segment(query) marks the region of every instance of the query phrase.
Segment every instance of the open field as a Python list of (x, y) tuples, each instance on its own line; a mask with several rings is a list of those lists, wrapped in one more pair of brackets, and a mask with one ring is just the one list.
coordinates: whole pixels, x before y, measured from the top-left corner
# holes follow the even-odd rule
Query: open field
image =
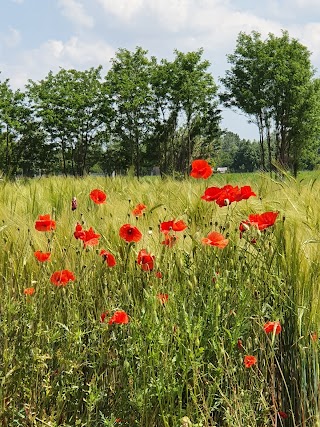
[[(13, 182), (0, 181), (0, 382), (0, 425), (5, 426), (72, 426), (210, 427), (320, 426), (319, 338), (320, 326), (320, 176), (304, 173), (296, 181), (288, 177), (279, 182), (266, 175), (253, 174), (213, 176), (207, 180), (188, 179), (181, 181), (155, 178), (90, 178), (80, 179), (55, 177)], [(250, 186), (256, 195), (221, 207), (214, 201), (208, 202), (200, 198), (207, 187), (226, 185)], [(266, 212), (279, 212), (273, 225), (244, 224), (241, 234), (238, 226), (252, 215)], [(107, 194), (106, 203), (97, 204), (88, 196), (93, 189), (100, 189)], [(203, 240), (214, 230), (229, 242), (205, 244)], [(131, 213), (139, 202), (146, 206), (141, 215)], [(131, 230), (118, 235), (123, 224), (130, 224)], [(77, 198), (77, 208), (71, 211), (71, 199)], [(268, 322), (277, 322), (271, 330), (267, 328)], [(136, 236), (136, 241), (128, 242), (131, 236)]]

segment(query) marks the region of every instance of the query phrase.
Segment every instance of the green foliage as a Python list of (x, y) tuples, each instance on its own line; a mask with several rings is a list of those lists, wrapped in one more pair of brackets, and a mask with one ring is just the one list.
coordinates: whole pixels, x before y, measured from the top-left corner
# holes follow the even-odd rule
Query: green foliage
[(222, 167), (226, 167), (233, 172), (253, 172), (259, 169), (259, 147), (257, 142), (242, 139), (236, 134), (227, 131), (219, 138), (220, 146), (216, 152), (216, 165)]
[[(313, 79), (314, 71), (310, 59), (310, 52), (297, 39), (290, 39), (289, 35), (285, 30), (280, 38), (270, 34), (265, 41), (261, 40), (261, 35), (257, 32), (253, 32), (249, 35), (241, 32), (238, 37), (235, 52), (228, 57), (231, 68), (221, 80), (225, 86), (225, 91), (221, 94), (221, 98), (225, 105), (238, 108), (250, 117), (258, 125), (260, 136), (260, 145), (261, 167), (265, 169), (267, 162), (269, 170), (271, 170), (273, 159), (283, 168), (289, 168), (296, 176), (299, 166), (299, 162), (303, 149), (313, 143), (319, 132), (319, 106), (318, 81)], [(271, 135), (274, 131), (275, 137), (275, 153), (273, 157), (271, 143)]]
[(71, 172), (75, 175), (82, 176), (97, 162), (96, 152), (97, 146), (101, 146), (105, 133), (105, 124), (106, 118), (102, 118), (102, 108), (104, 103), (102, 93), (102, 84), (100, 80), (101, 66), (84, 71), (62, 69), (55, 75), (50, 71), (47, 77), (38, 83), (30, 81), (28, 87), (28, 96), (32, 101), (38, 116), (41, 120), (44, 129), (50, 137), (52, 143), (58, 143), (61, 151), (64, 174)]
[[(318, 246), (320, 239), (320, 211), (318, 202), (319, 178), (306, 175), (297, 181), (285, 176), (281, 182), (273, 181), (265, 175), (234, 175), (214, 175), (206, 183), (192, 179), (177, 181), (152, 177), (138, 180), (134, 178), (50, 178), (0, 183), (0, 238), (2, 245), (0, 256), (0, 396), (0, 421), (3, 426), (35, 425), (96, 427), (113, 425), (163, 427), (174, 426), (246, 426), (265, 427), (277, 425), (315, 425), (319, 419), (319, 341), (312, 339), (319, 330)], [(207, 186), (222, 186), (227, 183), (241, 186), (250, 184), (258, 196), (220, 208), (213, 202), (204, 202), (200, 197)], [(239, 224), (251, 214), (279, 210), (280, 214), (274, 226), (259, 232), (254, 226), (239, 236)], [(171, 247), (161, 244), (165, 237), (159, 230), (159, 222), (182, 219), (189, 227), (182, 232), (176, 232), (176, 243)], [(100, 234), (99, 245), (85, 247), (73, 234), (77, 223)], [(136, 225), (143, 234), (141, 242), (128, 244), (119, 237), (119, 227), (125, 223)], [(230, 240), (224, 249), (203, 245), (200, 240), (215, 229)], [(77, 278), (62, 288), (50, 284), (51, 273), (68, 268)], [(51, 213), (57, 225), (54, 232), (39, 232), (33, 227), (38, 215)], [(154, 271), (143, 271), (137, 263), (137, 254), (142, 247), (155, 256)], [(267, 320), (281, 321), (282, 331), (279, 335), (267, 335), (262, 328)], [(93, 188), (106, 190), (107, 204), (95, 205), (88, 195)], [(125, 310), (129, 316), (129, 324), (107, 324), (115, 310)], [(99, 254), (102, 247), (114, 254), (118, 263), (110, 269)], [(42, 264), (35, 259), (34, 250), (51, 251), (51, 261)], [(246, 369), (243, 363), (244, 355), (256, 355), (258, 364)], [(132, 215), (132, 209), (139, 202), (148, 206), (142, 216)], [(71, 211), (71, 200), (76, 195), (79, 208)], [(34, 295), (24, 295), (24, 288), (35, 287)], [(168, 294), (168, 302), (161, 303), (157, 294)], [(280, 418), (280, 410), (289, 415), (286, 420)], [(101, 323), (101, 313), (106, 313), (106, 319)]]

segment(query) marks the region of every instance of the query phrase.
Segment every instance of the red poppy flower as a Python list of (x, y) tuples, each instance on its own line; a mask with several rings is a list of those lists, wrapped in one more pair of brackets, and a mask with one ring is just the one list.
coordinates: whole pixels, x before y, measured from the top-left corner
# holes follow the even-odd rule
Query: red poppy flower
[(141, 203), (140, 203), (132, 210), (132, 214), (135, 216), (142, 216), (143, 213), (146, 208), (146, 205), (145, 205)]
[(75, 279), (75, 274), (68, 270), (60, 270), (62, 271), (57, 271), (52, 274), (50, 279), (51, 283), (59, 287), (62, 286), (66, 286), (66, 284), (70, 281), (74, 281)]
[(103, 191), (98, 189), (95, 189), (90, 192), (90, 197), (92, 201), (96, 204), (104, 204), (106, 201), (107, 196)]
[(177, 240), (177, 236), (169, 234), (165, 234), (164, 239), (162, 242), (162, 244), (167, 246), (169, 247), (173, 247)]
[(99, 241), (100, 235), (95, 233), (92, 227), (91, 226), (89, 230), (83, 230), (81, 224), (77, 223), (74, 233), (74, 237), (83, 241), (84, 243), (84, 247), (89, 246), (94, 246), (99, 244)]
[(207, 161), (199, 159), (192, 162), (192, 169), (190, 175), (190, 176), (198, 179), (202, 178), (205, 179), (209, 178), (212, 174), (212, 169), (210, 165), (209, 165)]
[(35, 221), (35, 228), (37, 231), (41, 231), (43, 232), (55, 230), (56, 226), (56, 222), (55, 221), (51, 219), (50, 214), (45, 214), (47, 215), (40, 215), (38, 216), (38, 220)]
[(280, 212), (266, 212), (262, 214), (250, 214), (247, 220), (241, 222), (239, 227), (240, 233), (240, 238), (242, 237), (242, 233), (248, 230), (249, 230), (250, 226), (252, 226), (256, 228), (261, 231), (269, 227), (273, 226), (277, 217), (279, 213)]
[(265, 331), (267, 334), (271, 333), (275, 333), (276, 335), (280, 334), (280, 333), (282, 329), (281, 325), (279, 321), (267, 321), (269, 322), (265, 323), (263, 327)]
[(163, 276), (161, 272), (159, 271), (158, 270), (155, 274), (155, 275), (158, 279), (162, 279)]
[(141, 249), (138, 254), (137, 261), (137, 262), (141, 267), (144, 271), (152, 271), (154, 267), (154, 261), (155, 257), (148, 253), (147, 253), (145, 249)]
[(240, 190), (238, 186), (232, 187), (234, 186), (229, 185), (225, 185), (221, 190), (221, 192), (216, 200), (216, 202), (219, 206), (220, 207), (227, 206), (236, 201), (240, 201), (242, 199), (237, 200), (237, 199), (240, 195)]
[(99, 241), (100, 235), (95, 233), (92, 227), (91, 226), (89, 230), (84, 230), (84, 236), (80, 238), (84, 243), (84, 247), (89, 246), (94, 246), (99, 244)]
[(220, 188), (216, 187), (208, 187), (205, 191), (204, 195), (200, 197), (202, 199), (209, 202), (214, 201), (218, 198), (221, 193), (222, 190)]
[(158, 295), (157, 293), (157, 298), (163, 305), (168, 302), (168, 298), (169, 298), (168, 294), (160, 293)]
[(225, 239), (223, 235), (215, 231), (211, 232), (211, 234), (210, 232), (206, 238), (202, 238), (202, 243), (208, 245), (215, 246), (221, 249), (225, 248), (228, 245), (229, 239)]
[(31, 296), (35, 293), (35, 288), (33, 287), (28, 287), (30, 288), (25, 288), (23, 292), (24, 292), (24, 295)]
[(244, 355), (244, 364), (246, 368), (249, 368), (257, 363), (257, 358), (254, 356), (250, 355), (246, 355), (245, 357)]
[(236, 201), (245, 200), (246, 200), (252, 196), (256, 196), (256, 195), (252, 190), (250, 186), (244, 186), (240, 188), (240, 190), (236, 196)]
[(237, 186), (234, 187), (228, 184), (221, 188), (215, 187), (210, 187), (206, 189), (204, 195), (200, 198), (208, 202), (215, 201), (221, 207), (229, 205), (234, 202), (238, 202), (242, 200), (247, 199), (252, 196), (257, 196), (252, 190), (250, 186), (244, 186), (240, 188)]
[(100, 322), (103, 323), (105, 319), (109, 314), (109, 311), (104, 311), (106, 312), (101, 313), (100, 318)]
[(114, 255), (107, 251), (103, 249), (100, 251), (100, 255), (103, 257), (104, 263), (105, 261), (108, 266), (109, 267), (114, 267), (116, 265), (116, 261)]
[(120, 310), (115, 312), (108, 322), (109, 325), (112, 325), (113, 323), (122, 324), (126, 324), (129, 322), (129, 318), (126, 312), (122, 310)]
[(49, 252), (45, 253), (41, 251), (36, 251), (35, 253), (34, 251), (34, 256), (36, 257), (39, 262), (43, 262), (51, 260), (50, 259), (51, 253)]
[(77, 222), (76, 228), (73, 234), (76, 239), (78, 239), (82, 240), (82, 237), (86, 236), (85, 235), (84, 231), (82, 227), (82, 225)]
[(142, 234), (137, 227), (133, 226), (132, 226), (129, 224), (125, 224), (120, 228), (119, 233), (120, 237), (127, 242), (137, 242), (141, 240), (142, 236)]
[(187, 227), (183, 220), (177, 220), (179, 221), (171, 220), (170, 221), (162, 222), (160, 225), (160, 231), (164, 233), (165, 234), (170, 232), (171, 231), (182, 231), (186, 229)]
[(74, 235), (74, 236), (76, 239), (80, 239), (85, 235), (82, 225), (79, 223), (78, 222), (75, 228)]
[(253, 214), (249, 215), (248, 219), (250, 223), (251, 224), (255, 226), (260, 230), (263, 230), (274, 225), (276, 219), (279, 213), (280, 212), (264, 212), (266, 213), (258, 214)]

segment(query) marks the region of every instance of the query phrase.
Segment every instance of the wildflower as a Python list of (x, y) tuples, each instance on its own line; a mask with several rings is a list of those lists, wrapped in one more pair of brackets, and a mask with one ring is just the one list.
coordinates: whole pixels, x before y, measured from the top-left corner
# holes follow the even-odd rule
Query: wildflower
[(81, 239), (85, 234), (83, 230), (83, 228), (81, 224), (79, 223), (78, 222), (75, 228), (74, 235), (74, 237), (77, 239)]
[(99, 244), (99, 241), (100, 235), (95, 233), (92, 227), (89, 228), (89, 230), (83, 230), (81, 224), (77, 223), (74, 234), (74, 237), (83, 241), (84, 243), (84, 247), (89, 246), (94, 246)]
[(154, 261), (155, 257), (148, 253), (147, 253), (145, 249), (141, 249), (138, 254), (137, 261), (137, 263), (141, 266), (142, 270), (147, 271), (152, 271), (154, 266)]
[(225, 239), (223, 235), (215, 231), (211, 232), (211, 234), (210, 232), (206, 238), (202, 238), (202, 243), (204, 244), (219, 247), (217, 248), (222, 249), (224, 248), (228, 245), (229, 239)]
[(210, 187), (206, 189), (204, 195), (200, 198), (208, 202), (215, 201), (221, 207), (229, 205), (234, 202), (238, 202), (242, 200), (245, 200), (252, 196), (257, 196), (252, 190), (250, 186), (244, 186), (240, 188), (237, 186), (234, 187), (228, 184), (221, 188), (217, 187)]
[(260, 231), (265, 229), (274, 225), (276, 219), (279, 213), (280, 212), (264, 212), (266, 213), (258, 214), (250, 214), (248, 218), (250, 223), (258, 228)]
[(161, 272), (159, 271), (158, 270), (155, 274), (155, 275), (158, 279), (162, 279), (163, 276)]
[(157, 293), (157, 298), (163, 305), (168, 302), (168, 298), (169, 298), (168, 294), (160, 293), (158, 295)]
[(103, 323), (105, 319), (109, 314), (109, 311), (104, 311), (106, 312), (101, 313), (100, 318), (100, 322)]
[(104, 261), (108, 266), (109, 267), (114, 267), (116, 265), (116, 261), (114, 255), (107, 251), (103, 249), (100, 252), (100, 254), (102, 257)]
[(85, 233), (83, 238), (80, 239), (83, 240), (84, 244), (84, 247), (89, 246), (94, 246), (99, 244), (99, 241), (100, 235), (95, 233), (92, 227), (91, 226), (89, 230), (85, 230), (84, 233)]
[(162, 222), (160, 225), (160, 231), (164, 233), (165, 234), (169, 233), (171, 231), (182, 231), (186, 229), (187, 227), (183, 220), (176, 221), (174, 220), (169, 220), (171, 221)]
[(146, 205), (145, 205), (141, 203), (140, 203), (132, 210), (132, 214), (135, 216), (142, 216), (143, 213), (146, 208)]
[(236, 201), (246, 200), (252, 196), (256, 196), (256, 195), (252, 190), (250, 186), (242, 186), (239, 191), (235, 196)]
[(59, 287), (62, 286), (66, 286), (66, 284), (70, 281), (74, 281), (75, 279), (75, 274), (68, 270), (60, 270), (62, 271), (57, 271), (52, 274), (50, 279), (51, 283)]
[(56, 226), (56, 222), (55, 221), (51, 219), (50, 214), (47, 214), (43, 215), (39, 215), (38, 218), (35, 223), (35, 230), (43, 232), (55, 230)]
[(74, 197), (72, 198), (71, 207), (72, 211), (76, 210), (77, 208), (77, 201), (76, 197)]
[(125, 224), (120, 228), (119, 233), (120, 237), (127, 242), (137, 242), (141, 240), (142, 236), (142, 234), (137, 227), (133, 226), (132, 226), (129, 224)]
[(280, 333), (282, 329), (281, 325), (279, 321), (267, 321), (269, 322), (265, 323), (263, 327), (265, 332), (268, 334), (271, 333), (275, 333), (275, 335), (281, 334)]
[(212, 174), (212, 169), (210, 165), (209, 165), (207, 161), (199, 159), (192, 162), (192, 169), (190, 175), (190, 176), (198, 179), (201, 178), (205, 179), (209, 178)]
[(49, 252), (36, 251), (35, 253), (34, 251), (34, 255), (39, 262), (45, 262), (50, 260), (51, 253)]
[(252, 226), (256, 228), (261, 231), (274, 225), (276, 219), (279, 213), (280, 212), (275, 212), (269, 211), (271, 212), (267, 212), (260, 214), (250, 214), (247, 220), (241, 222), (239, 228), (240, 232), (242, 233), (247, 230)]
[(254, 356), (250, 355), (246, 355), (245, 357), (244, 355), (244, 364), (246, 368), (249, 368), (257, 363), (257, 358)]
[(171, 247), (175, 244), (177, 240), (177, 236), (176, 236), (169, 234), (165, 234), (164, 240), (161, 243), (166, 246)]
[(202, 199), (209, 202), (214, 201), (218, 198), (222, 191), (223, 190), (217, 187), (208, 187), (205, 191), (204, 195), (200, 197)]
[(95, 189), (90, 192), (90, 197), (92, 201), (96, 204), (104, 204), (106, 200), (107, 196), (103, 191), (98, 189)]
[(115, 312), (108, 322), (109, 325), (112, 325), (113, 323), (122, 324), (126, 324), (129, 322), (129, 318), (126, 312), (122, 310), (120, 310)]
[(23, 292), (25, 294), (23, 295), (32, 296), (35, 292), (35, 288), (33, 287), (27, 287), (29, 288), (25, 288)]

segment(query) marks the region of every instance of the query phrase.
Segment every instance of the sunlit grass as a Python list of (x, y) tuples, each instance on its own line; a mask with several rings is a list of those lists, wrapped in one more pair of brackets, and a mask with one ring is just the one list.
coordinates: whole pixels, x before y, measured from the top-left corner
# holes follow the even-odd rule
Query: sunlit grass
[[(3, 426), (111, 426), (116, 425), (156, 427), (185, 427), (187, 416), (193, 426), (316, 426), (319, 421), (319, 344), (315, 334), (319, 333), (319, 300), (320, 185), (316, 176), (306, 175), (295, 180), (287, 176), (280, 181), (261, 174), (215, 175), (206, 181), (190, 179), (178, 181), (153, 177), (138, 180), (131, 178), (90, 178), (80, 179), (56, 177), (12, 182), (0, 181), (0, 298), (0, 355), (0, 419)], [(227, 183), (234, 185), (251, 185), (257, 196), (221, 208), (213, 202), (204, 202), (200, 197), (208, 186), (222, 186)], [(262, 213), (268, 211), (280, 211), (275, 225), (260, 233), (253, 227), (240, 238), (239, 224), (252, 213)], [(177, 240), (173, 247), (163, 246), (164, 235), (159, 232), (159, 223), (173, 219), (185, 221), (189, 228), (176, 234)], [(72, 235), (77, 223), (101, 235), (98, 246), (86, 247)], [(144, 236), (137, 244), (128, 244), (119, 237), (119, 228), (126, 223), (137, 226)], [(228, 246), (222, 250), (201, 244), (201, 239), (214, 229), (230, 240)], [(59, 288), (50, 283), (51, 273), (64, 269), (72, 271), (77, 279)], [(39, 233), (34, 226), (36, 218), (47, 213), (56, 221), (56, 231)], [(136, 261), (141, 248), (155, 256), (154, 271), (143, 271)], [(131, 320), (127, 325), (108, 324), (108, 320), (116, 310), (125, 310)], [(268, 320), (280, 320), (282, 332), (275, 336), (264, 334), (263, 325)], [(107, 204), (95, 205), (88, 196), (95, 187), (107, 192)], [(99, 254), (104, 248), (116, 256), (117, 266), (108, 268)], [(36, 250), (51, 251), (51, 262), (39, 263), (33, 255)], [(130, 212), (138, 202), (147, 206), (144, 216), (136, 217)], [(243, 359), (246, 354), (257, 357), (257, 364), (249, 368), (244, 368)], [(77, 197), (78, 208), (71, 212), (71, 197)], [(34, 296), (24, 295), (24, 288), (35, 287)], [(162, 305), (157, 294), (168, 294), (168, 301)], [(103, 312), (108, 312), (103, 323), (99, 320)]]

